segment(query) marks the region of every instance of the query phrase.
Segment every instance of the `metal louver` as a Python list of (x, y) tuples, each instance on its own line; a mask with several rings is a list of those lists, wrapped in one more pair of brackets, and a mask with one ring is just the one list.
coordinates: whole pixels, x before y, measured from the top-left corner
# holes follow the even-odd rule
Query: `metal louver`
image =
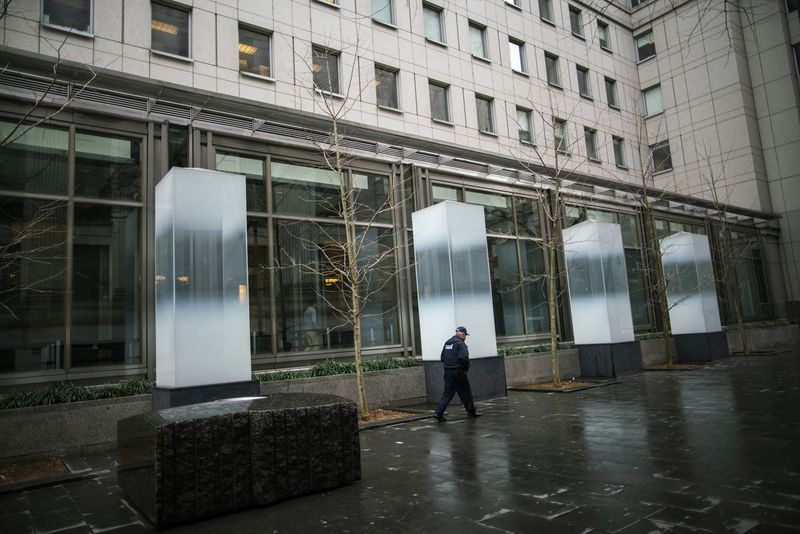
[(61, 82), (53, 82), (52, 80), (28, 76), (24, 76), (11, 72), (0, 73), (0, 86), (5, 86), (28, 90), (40, 96), (47, 92), (47, 94), (66, 97), (68, 94), (68, 85)]
[(76, 92), (75, 98), (80, 101), (104, 104), (142, 112), (147, 112), (147, 99), (134, 97), (117, 93), (111, 93), (89, 88), (85, 88)]

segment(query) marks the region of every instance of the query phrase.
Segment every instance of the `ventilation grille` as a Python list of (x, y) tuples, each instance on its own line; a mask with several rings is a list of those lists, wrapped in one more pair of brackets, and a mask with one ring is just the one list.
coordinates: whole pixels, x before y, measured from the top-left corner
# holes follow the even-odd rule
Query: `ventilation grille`
[(404, 155), (402, 148), (398, 147), (393, 147), (393, 146), (385, 149), (379, 152), (379, 154), (391, 157), (402, 159)]
[(509, 169), (500, 169), (494, 173), (495, 175), (515, 179), (517, 179), (518, 175), (517, 171), (516, 171)]
[(341, 145), (350, 149), (360, 150), (362, 151), (374, 153), (377, 151), (377, 144), (373, 142), (368, 142), (360, 140), (351, 139), (343, 138), (340, 142)]
[(450, 166), (461, 169), (475, 172), (479, 173), (488, 174), (488, 166), (464, 160), (458, 159), (454, 159), (450, 164)]
[(53, 84), (51, 80), (18, 75), (10, 72), (0, 74), (0, 86), (5, 86), (28, 90), (34, 92), (37, 96), (41, 96), (46, 93), (52, 95), (68, 97), (68, 88), (67, 84), (57, 82)]
[(142, 98), (137, 98), (119, 94), (105, 92), (87, 87), (79, 92), (76, 96), (76, 100), (87, 102), (97, 103), (120, 107), (131, 110), (143, 112), (147, 112), (147, 100)]
[(265, 123), (256, 130), (259, 132), (279, 136), (305, 140), (317, 143), (328, 143), (330, 140), (330, 136), (323, 134), (278, 124)]
[(409, 160), (435, 164), (439, 164), (439, 159), (438, 155), (424, 152), (416, 152), (408, 156)]
[(191, 112), (190, 108), (163, 102), (156, 102), (151, 109), (151, 113), (162, 115), (173, 118), (179, 118), (188, 121), (191, 116)]
[(243, 129), (253, 130), (253, 120), (245, 117), (229, 115), (215, 112), (205, 111), (201, 111), (198, 115), (195, 120), (199, 122), (205, 122), (211, 124)]

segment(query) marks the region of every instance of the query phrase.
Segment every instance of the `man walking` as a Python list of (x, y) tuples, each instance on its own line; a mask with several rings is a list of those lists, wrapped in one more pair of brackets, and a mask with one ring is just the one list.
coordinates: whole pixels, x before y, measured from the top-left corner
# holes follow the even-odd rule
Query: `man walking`
[(444, 412), (453, 397), (457, 393), (469, 417), (474, 418), (483, 415), (476, 412), (467, 373), (470, 365), (468, 347), (464, 341), (468, 333), (464, 326), (458, 326), (454, 336), (445, 342), (441, 355), (441, 360), (444, 365), (444, 390), (441, 398), (436, 407), (435, 418), (440, 422), (445, 422)]

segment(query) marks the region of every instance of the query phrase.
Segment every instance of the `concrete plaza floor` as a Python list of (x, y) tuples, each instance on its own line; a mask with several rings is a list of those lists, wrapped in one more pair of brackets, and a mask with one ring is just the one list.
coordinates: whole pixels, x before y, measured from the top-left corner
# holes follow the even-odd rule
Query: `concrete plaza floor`
[[(451, 403), (446, 424), (426, 419), (361, 432), (363, 480), (336, 490), (171, 529), (179, 533), (356, 532), (552, 533), (609, 532), (726, 532), (775, 533), (800, 531), (800, 350), (796, 347), (774, 356), (734, 357), (693, 371), (647, 372), (622, 377), (620, 384), (569, 394), (509, 392), (509, 397), (478, 403), (485, 417), (467, 420), (459, 404)], [(155, 530), (130, 509), (116, 483), (113, 454), (93, 454), (80, 458), (98, 473), (93, 478), (0, 496), (0, 532), (91, 532), (136, 533)]]

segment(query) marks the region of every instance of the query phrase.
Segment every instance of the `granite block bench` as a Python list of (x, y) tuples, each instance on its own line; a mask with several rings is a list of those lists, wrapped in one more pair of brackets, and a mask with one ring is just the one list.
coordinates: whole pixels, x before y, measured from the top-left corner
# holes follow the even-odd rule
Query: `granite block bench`
[(354, 402), (338, 396), (321, 394), (287, 393), (259, 397), (231, 399), (177, 407), (123, 419), (118, 424), (118, 483), (131, 502), (155, 524), (161, 526), (197, 520), (251, 507), (267, 505), (283, 500), (348, 484), (361, 478), (360, 449), (357, 408)]

